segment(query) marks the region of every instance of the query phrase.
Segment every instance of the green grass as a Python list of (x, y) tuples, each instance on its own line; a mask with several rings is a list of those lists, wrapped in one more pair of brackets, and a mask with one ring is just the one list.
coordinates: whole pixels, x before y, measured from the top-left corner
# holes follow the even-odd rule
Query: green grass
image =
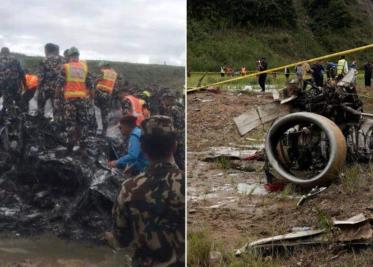
[[(187, 260), (188, 266), (195, 267), (207, 267), (211, 266), (232, 267), (251, 266), (249, 267), (282, 266), (270, 257), (263, 258), (256, 254), (254, 251), (248, 250), (239, 257), (235, 256), (234, 251), (226, 248), (226, 246), (223, 241), (213, 242), (209, 234), (209, 231), (205, 228), (198, 230), (193, 230), (188, 232), (188, 240), (187, 244), (188, 258)], [(221, 254), (221, 258), (214, 265), (210, 265), (210, 253), (213, 251), (217, 252)]]
[[(270, 67), (283, 65), (302, 60), (329, 54), (373, 43), (373, 34), (370, 29), (373, 25), (373, 17), (369, 15), (369, 11), (372, 6), (371, 0), (332, 0), (326, 1), (308, 0), (294, 0), (285, 5), (279, 0), (261, 1), (237, 1), (228, 5), (224, 3), (217, 4), (213, 1), (207, 1), (204, 7), (197, 7), (199, 1), (192, 1), (188, 6), (188, 71), (219, 71), (221, 65), (232, 64), (235, 69), (245, 66), (250, 70), (255, 70), (257, 60), (262, 57), (266, 57)], [(346, 56), (348, 61), (357, 60), (360, 66), (373, 57), (373, 49)], [(285, 14), (290, 11), (291, 15), (278, 15)], [(259, 18), (254, 14), (261, 14)]]
[[(128, 82), (132, 85), (136, 85), (140, 87), (145, 87), (154, 84), (163, 87), (167, 87), (181, 91), (184, 90), (185, 82), (185, 67), (163, 65), (149, 64), (142, 64), (122, 62), (110, 62), (113, 67), (123, 78), (123, 80)], [(39, 65), (43, 58), (41, 57), (28, 56), (19, 54), (16, 54), (20, 61), (22, 66), (29, 68), (33, 73), (37, 71)], [(94, 74), (99, 72), (97, 65), (99, 61), (95, 60), (87, 60), (90, 72)]]
[(248, 266), (253, 267), (267, 267), (272, 266), (274, 267), (278, 266), (282, 266), (282, 265), (278, 263), (270, 257), (261, 258), (261, 257), (257, 255), (254, 251), (245, 252), (244, 254), (239, 257), (237, 257), (231, 252), (226, 252), (223, 257), (223, 260), (220, 266), (223, 267), (244, 267)]
[[(249, 77), (247, 78), (218, 85), (217, 86), (224, 89), (243, 89), (247, 85), (254, 86), (254, 88), (259, 88), (258, 81), (256, 77)], [(281, 73), (274, 76), (270, 73), (267, 77), (266, 85), (274, 85), (278, 89), (285, 87), (286, 81), (285, 76)], [(232, 79), (232, 77), (226, 77), (222, 78), (219, 73), (208, 73), (202, 81), (201, 86), (205, 86), (214, 83), (227, 80)], [(196, 87), (200, 78), (202, 77), (203, 73), (192, 73), (190, 77), (187, 78), (187, 88), (192, 88)], [(362, 72), (360, 71), (357, 77), (357, 85), (364, 85), (364, 77)], [(295, 78), (294, 75), (290, 75), (290, 80)], [(234, 78), (239, 76), (235, 76)]]
[(369, 183), (369, 181), (373, 176), (373, 166), (370, 162), (370, 164), (363, 164), (365, 165), (358, 164), (354, 163), (356, 164), (350, 164), (346, 166), (345, 167), (340, 177), (341, 187), (341, 188), (345, 193), (350, 194), (357, 192), (358, 192), (362, 189), (367, 187), (367, 183)]
[(296, 189), (294, 184), (287, 184), (281, 192), (281, 195), (284, 197), (288, 197), (292, 195), (296, 194)]
[(229, 158), (227, 157), (218, 157), (216, 161), (219, 167), (224, 170), (227, 170), (231, 168), (231, 162)]
[(323, 210), (318, 207), (316, 207), (317, 219), (317, 225), (319, 229), (325, 229), (328, 231), (332, 230), (333, 226), (333, 223), (331, 217)]
[(187, 252), (188, 260), (187, 258), (188, 264), (188, 266), (195, 266), (208, 267), (209, 265), (209, 257), (212, 246), (212, 242), (209, 237), (206, 229), (201, 229), (201, 230), (193, 232), (188, 232)]

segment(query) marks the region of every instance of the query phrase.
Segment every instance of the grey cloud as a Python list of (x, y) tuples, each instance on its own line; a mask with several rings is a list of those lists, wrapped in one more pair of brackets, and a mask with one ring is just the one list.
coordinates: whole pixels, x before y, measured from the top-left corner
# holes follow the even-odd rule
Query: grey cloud
[(147, 63), (162, 63), (165, 61), (169, 64), (184, 65), (185, 57), (186, 0), (161, 0), (157, 1), (145, 0), (93, 0), (75, 0), (55, 1), (41, 0), (27, 1), (23, 0), (17, 1), (3, 0), (0, 7), (0, 45), (8, 45), (12, 51), (36, 55), (43, 55), (43, 45), (48, 42), (58, 43), (63, 50), (74, 45), (80, 49), (82, 57), (88, 59), (103, 59)]

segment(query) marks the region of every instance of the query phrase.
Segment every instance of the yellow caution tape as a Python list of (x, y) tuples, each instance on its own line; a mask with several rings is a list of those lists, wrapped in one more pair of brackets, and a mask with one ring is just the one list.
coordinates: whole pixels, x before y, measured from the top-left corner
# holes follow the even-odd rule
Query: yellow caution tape
[(364, 50), (371, 48), (373, 48), (373, 44), (369, 44), (364, 46), (339, 52), (327, 55), (314, 58), (282, 66), (278, 67), (277, 67), (263, 71), (261, 71), (246, 75), (226, 80), (214, 83), (207, 85), (194, 88), (187, 89), (187, 93), (200, 90), (207, 87), (212, 86), (218, 85), (248, 78), (257, 76), (257, 75), (269, 73), (281, 70), (285, 68), (290, 68), (304, 63), (308, 63), (312, 62), (326, 59), (338, 56), (343, 55), (349, 54)]

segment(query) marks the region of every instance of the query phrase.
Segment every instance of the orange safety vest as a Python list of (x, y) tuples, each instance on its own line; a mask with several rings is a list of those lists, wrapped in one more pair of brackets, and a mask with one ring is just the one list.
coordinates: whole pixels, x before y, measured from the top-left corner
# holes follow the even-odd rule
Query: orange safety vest
[(148, 119), (146, 118), (150, 118), (151, 114), (149, 109), (143, 106), (143, 109), (142, 109), (144, 117), (144, 118)]
[(27, 74), (25, 75), (26, 83), (26, 90), (32, 90), (36, 89), (36, 86), (37, 88), (39, 82), (38, 77), (37, 75)]
[(142, 99), (139, 99), (142, 106), (142, 113), (144, 117), (144, 119), (150, 118), (151, 114), (149, 109), (143, 105), (147, 104), (146, 103), (146, 101)]
[(103, 78), (99, 80), (98, 84), (97, 84), (96, 88), (110, 94), (112, 94), (113, 89), (117, 78), (117, 74), (114, 69), (109, 68), (111, 69), (104, 69), (102, 70), (103, 74)]
[(138, 127), (144, 119), (144, 118), (141, 100), (133, 96), (126, 96), (125, 98), (130, 101), (132, 109), (132, 115), (136, 117), (137, 117), (136, 124)]
[(86, 64), (82, 62), (71, 62), (64, 64), (64, 67), (66, 76), (66, 80), (64, 88), (64, 99), (79, 99), (86, 98), (90, 95), (86, 86), (86, 79), (88, 72), (88, 68)]

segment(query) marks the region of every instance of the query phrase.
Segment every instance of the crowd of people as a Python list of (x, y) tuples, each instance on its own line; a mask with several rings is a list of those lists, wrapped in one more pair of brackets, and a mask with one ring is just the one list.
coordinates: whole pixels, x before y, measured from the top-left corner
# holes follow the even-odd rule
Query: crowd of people
[[(118, 126), (128, 145), (125, 153), (114, 160), (108, 161), (108, 167), (121, 169), (129, 177), (118, 190), (118, 197), (113, 209), (113, 236), (119, 247), (130, 247), (133, 252), (133, 265), (138, 266), (165, 266), (161, 264), (176, 266), (184, 266), (184, 213), (185, 209), (184, 178), (185, 149), (184, 138), (184, 110), (183, 103), (178, 102), (175, 90), (150, 87), (141, 91), (138, 87), (130, 87), (109, 62), (101, 61), (98, 66), (100, 72), (95, 75), (91, 73), (87, 62), (80, 59), (80, 52), (75, 46), (68, 49), (60, 56), (59, 45), (49, 43), (44, 46), (45, 56), (35, 74), (22, 67), (19, 61), (6, 46), (0, 50), (0, 92), (3, 100), (0, 116), (6, 117), (28, 112), (31, 99), (37, 99), (37, 116), (44, 116), (46, 102), (51, 102), (53, 116), (50, 121), (58, 125), (65, 145), (70, 153), (84, 149), (88, 135), (102, 135), (104, 139), (109, 126), (109, 116), (118, 101), (121, 117), (114, 127)], [(102, 129), (98, 129), (94, 106), (100, 109)]]
[[(220, 69), (220, 74), (223, 79), (227, 74), (227, 77), (240, 76), (244, 76), (248, 74), (248, 70), (245, 66), (241, 66), (238, 71), (235, 71), (232, 65), (228, 64), (224, 65), (226, 66), (221, 66)], [(266, 58), (262, 57), (256, 61), (256, 71), (264, 71), (268, 69), (268, 64)], [(267, 74), (265, 73), (263, 74), (258, 75), (258, 82), (262, 92), (266, 91), (265, 90), (265, 84), (267, 76)]]
[[(305, 89), (308, 85), (312, 85), (320, 87), (323, 86), (325, 78), (335, 80), (339, 80), (343, 78), (345, 74), (347, 74), (350, 69), (358, 70), (357, 63), (355, 60), (349, 64), (344, 56), (342, 55), (337, 62), (327, 62), (324, 65), (321, 61), (317, 61), (311, 64), (305, 62), (296, 66), (292, 74), (289, 67), (284, 68), (284, 73), (286, 82), (290, 82), (290, 75), (294, 74), (299, 87)], [(222, 78), (226, 76), (230, 77), (242, 75), (242, 76), (247, 75), (248, 71), (245, 66), (240, 67), (239, 71), (235, 71), (231, 64), (227, 64), (220, 67), (220, 74)], [(364, 73), (364, 81), (365, 89), (370, 89), (372, 81), (373, 62), (368, 61), (363, 65)], [(266, 58), (263, 57), (256, 61), (256, 71), (264, 71), (268, 69), (268, 64)], [(258, 83), (262, 92), (265, 92), (267, 73), (258, 74)], [(273, 72), (274, 78), (277, 72)]]

